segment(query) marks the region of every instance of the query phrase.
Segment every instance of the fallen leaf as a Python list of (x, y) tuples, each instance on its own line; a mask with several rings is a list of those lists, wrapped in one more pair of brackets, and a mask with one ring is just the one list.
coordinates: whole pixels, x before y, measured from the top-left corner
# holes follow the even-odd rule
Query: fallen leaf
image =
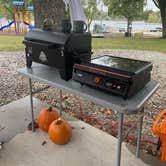
[(5, 128), (6, 127), (1, 127), (0, 125), (0, 131), (4, 130)]
[(61, 97), (65, 100), (69, 98), (68, 97), (67, 95), (63, 95), (63, 97)]
[(48, 143), (45, 141), (43, 141), (42, 143), (42, 147), (43, 146)]
[(112, 114), (112, 110), (108, 110), (103, 113), (107, 116), (113, 115)]
[(0, 112), (6, 112), (7, 110), (6, 109), (2, 109), (1, 111), (0, 109)]
[(1, 142), (0, 143), (0, 150), (4, 149), (3, 148), (3, 144), (5, 143)]
[(39, 95), (39, 99), (42, 101), (43, 101), (47, 98), (46, 97), (45, 95), (41, 95), (40, 97)]
[(101, 129), (102, 128), (101, 125), (95, 124), (97, 125), (92, 125), (96, 128)]

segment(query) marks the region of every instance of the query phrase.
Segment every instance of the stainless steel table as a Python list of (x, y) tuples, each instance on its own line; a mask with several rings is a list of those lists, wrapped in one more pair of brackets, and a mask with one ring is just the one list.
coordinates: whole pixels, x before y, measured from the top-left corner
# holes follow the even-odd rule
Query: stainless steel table
[[(124, 114), (135, 114), (139, 112), (144, 110), (144, 106), (145, 102), (149, 99), (158, 88), (159, 87), (159, 83), (155, 81), (150, 81), (141, 91), (131, 98), (129, 99), (124, 100), (123, 98), (107, 94), (88, 87), (86, 86), (81, 86), (80, 83), (74, 82), (76, 81), (71, 80), (67, 82), (61, 79), (58, 71), (54, 68), (48, 66), (35, 63), (33, 63), (32, 69), (25, 68), (21, 69), (19, 69), (19, 73), (20, 73), (26, 77), (29, 78), (29, 89), (31, 106), (32, 123), (34, 121), (33, 103), (32, 92), (32, 79), (45, 83), (53, 87), (59, 88), (61, 93), (61, 90), (66, 90), (78, 95), (82, 96), (94, 102), (110, 108), (114, 111), (117, 111), (119, 115), (118, 116), (118, 139), (117, 162), (117, 166), (120, 166), (121, 156), (122, 138), (122, 134), (123, 122)], [(143, 116), (141, 116), (139, 120), (138, 127), (139, 127), (138, 132), (136, 155), (138, 157), (139, 157), (139, 153), (141, 137), (143, 120)], [(35, 131), (33, 123), (32, 124), (32, 130)]]

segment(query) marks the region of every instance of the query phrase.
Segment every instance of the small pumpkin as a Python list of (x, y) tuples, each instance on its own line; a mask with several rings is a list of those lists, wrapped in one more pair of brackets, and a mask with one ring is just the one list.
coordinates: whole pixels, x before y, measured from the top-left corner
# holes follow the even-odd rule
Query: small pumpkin
[(72, 136), (72, 129), (68, 122), (59, 118), (59, 119), (52, 122), (49, 128), (48, 135), (49, 133), (49, 138), (56, 144), (62, 145), (68, 143)]
[(59, 118), (59, 115), (57, 111), (51, 107), (47, 108), (45, 108), (41, 110), (38, 116), (38, 119), (37, 120), (39, 128), (47, 132), (48, 132), (49, 127), (51, 123), (55, 120)]

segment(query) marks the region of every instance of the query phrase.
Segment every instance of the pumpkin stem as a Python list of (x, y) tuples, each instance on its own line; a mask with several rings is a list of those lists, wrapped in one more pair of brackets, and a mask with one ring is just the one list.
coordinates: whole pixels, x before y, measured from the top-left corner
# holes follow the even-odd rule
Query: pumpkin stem
[(56, 120), (56, 125), (61, 125), (63, 121), (62, 120), (61, 118), (58, 118), (57, 122)]
[(49, 112), (53, 111), (52, 110), (52, 107), (51, 106), (46, 110)]

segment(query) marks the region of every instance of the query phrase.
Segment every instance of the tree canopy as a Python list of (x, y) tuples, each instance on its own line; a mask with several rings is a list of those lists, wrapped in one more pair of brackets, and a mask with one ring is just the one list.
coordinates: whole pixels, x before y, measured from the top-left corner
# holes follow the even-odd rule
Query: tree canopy
[(89, 30), (90, 32), (90, 26), (92, 22), (96, 15), (99, 15), (99, 11), (97, 7), (99, 3), (98, 0), (92, 0), (94, 1), (90, 0), (83, 0), (83, 5), (85, 13), (87, 17), (88, 32)]
[(6, 11), (4, 7), (4, 5), (1, 1), (0, 4), (0, 17), (2, 17), (6, 15), (7, 15)]
[[(13, 10), (13, 4), (12, 6), (13, 0), (0, 0), (0, 15), (1, 15), (5, 16), (9, 18), (13, 18), (14, 11)], [(25, 0), (27, 1), (23, 1), (28, 5), (32, 5), (33, 3), (33, 1), (31, 0)]]
[(142, 17), (144, 4), (144, 0), (120, 0), (122, 1), (118, 0), (103, 0), (106, 6), (108, 6), (108, 14), (112, 16), (119, 16), (124, 17), (127, 21), (128, 25), (127, 23), (127, 30), (129, 34), (130, 32), (130, 27), (133, 20)]
[(145, 11), (144, 11), (143, 15), (143, 19), (148, 22), (155, 23), (160, 22), (161, 24), (161, 19), (160, 12), (159, 11), (147, 10)]
[(138, 18), (142, 16), (143, 12), (144, 2), (144, 0), (120, 0), (122, 1), (118, 0), (104, 0), (104, 1), (106, 5), (107, 7), (108, 5), (108, 11), (109, 15), (118, 16), (122, 16), (126, 18), (127, 19), (131, 20), (131, 21)]

